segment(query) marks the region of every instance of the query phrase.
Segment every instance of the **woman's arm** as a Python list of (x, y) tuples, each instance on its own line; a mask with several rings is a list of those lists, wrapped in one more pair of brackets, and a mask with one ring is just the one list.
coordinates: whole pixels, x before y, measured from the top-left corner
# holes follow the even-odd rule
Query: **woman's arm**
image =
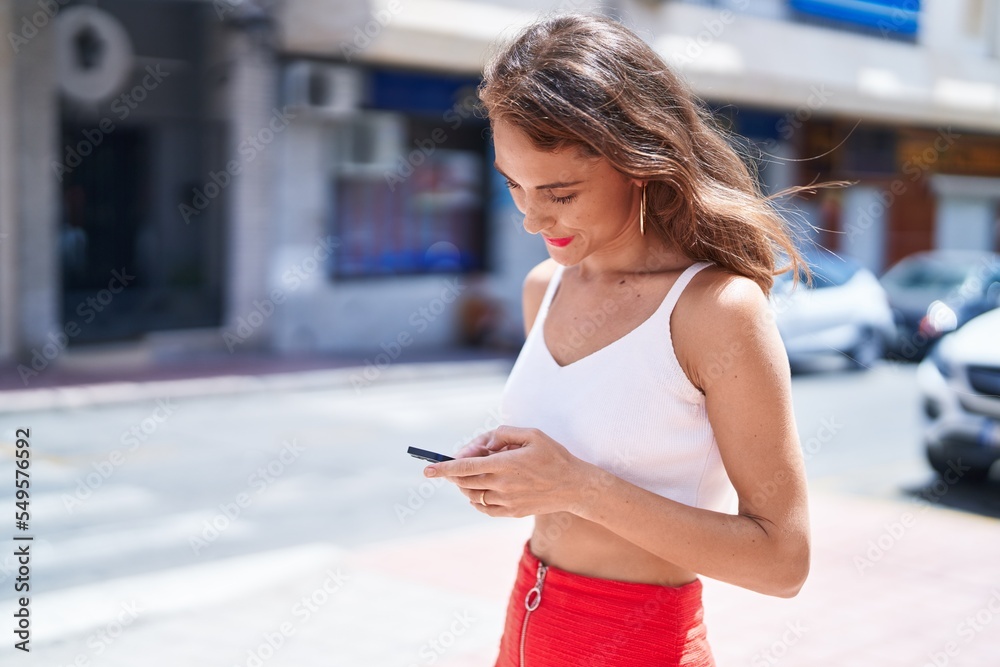
[(761, 289), (751, 281), (706, 268), (684, 291), (671, 322), (675, 351), (690, 380), (705, 393), (707, 411), (724, 464), (739, 497), (738, 514), (732, 515), (687, 506), (640, 488), (592, 466), (575, 505), (575, 513), (599, 524), (663, 559), (709, 577), (773, 596), (792, 597), (801, 589), (809, 570), (810, 545), (805, 472), (792, 411), (787, 356)]
[[(734, 515), (684, 505), (636, 486), (570, 454), (565, 447), (537, 429), (503, 425), (474, 439), (454, 460), (425, 467), (426, 476), (442, 475), (456, 484), (477, 510), (491, 516), (518, 517), (561, 511), (571, 512), (601, 525), (663, 559), (700, 574), (769, 595), (791, 598), (800, 590), (809, 570), (809, 529), (804, 467), (792, 414), (787, 357), (761, 290), (755, 283), (708, 268), (697, 275), (683, 293), (670, 320), (676, 356), (693, 384), (705, 392), (707, 412), (726, 470), (739, 496), (738, 514)], [(488, 506), (478, 504), (484, 489)]]

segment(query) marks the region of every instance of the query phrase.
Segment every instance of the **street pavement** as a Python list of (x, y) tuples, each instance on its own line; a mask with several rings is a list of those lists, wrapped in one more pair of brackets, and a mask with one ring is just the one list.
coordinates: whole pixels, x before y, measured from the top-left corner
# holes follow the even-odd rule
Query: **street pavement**
[[(0, 614), (7, 624), (0, 664), (101, 666), (324, 667), (492, 666), (516, 565), (533, 520), (490, 518), (475, 511), (454, 487), (421, 477), (423, 463), (404, 454), (407, 444), (450, 452), (482, 430), (494, 427), (509, 358), (396, 364), (381, 370), (346, 367), (244, 376), (235, 367), (224, 377), (170, 378), (0, 393), (0, 480), (13, 480), (14, 428), (32, 428), (31, 653), (12, 649), (15, 564), (10, 547), (0, 557)], [(816, 374), (794, 378), (796, 414), (809, 474), (813, 548), (811, 577), (795, 599), (771, 598), (704, 577), (705, 622), (719, 666), (1000, 666), (1000, 493), (995, 485), (952, 484), (929, 473), (920, 453), (914, 368), (885, 364), (869, 372)], [(0, 502), (14, 504), (12, 482), (2, 482)], [(13, 525), (0, 538), (12, 545)]]

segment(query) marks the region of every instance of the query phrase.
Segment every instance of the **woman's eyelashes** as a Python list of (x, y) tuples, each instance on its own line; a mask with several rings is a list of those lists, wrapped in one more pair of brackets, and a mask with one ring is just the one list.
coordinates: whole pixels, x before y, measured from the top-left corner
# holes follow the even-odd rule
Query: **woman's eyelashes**
[(561, 204), (568, 204), (576, 198), (577, 194), (575, 193), (561, 197), (557, 197), (549, 193), (549, 197), (553, 202)]
[[(562, 204), (567, 204), (573, 201), (577, 197), (577, 193), (559, 197), (553, 195), (549, 191), (548, 196), (551, 202)], [(508, 188), (512, 190), (520, 187), (516, 184), (508, 179), (506, 182)]]

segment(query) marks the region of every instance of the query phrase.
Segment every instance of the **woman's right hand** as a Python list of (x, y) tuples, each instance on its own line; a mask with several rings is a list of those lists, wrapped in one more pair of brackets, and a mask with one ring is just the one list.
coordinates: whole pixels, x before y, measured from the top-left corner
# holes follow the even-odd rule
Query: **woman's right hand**
[[(467, 444), (455, 453), (454, 458), (461, 458), (486, 456), (513, 448), (516, 449), (519, 445), (512, 446), (505, 443), (496, 443), (496, 429), (493, 429), (477, 436)], [(492, 448), (488, 447), (492, 441)]]
[(461, 458), (487, 456), (493, 452), (486, 447), (492, 435), (492, 430), (478, 436), (464, 446), (454, 454), (454, 458)]

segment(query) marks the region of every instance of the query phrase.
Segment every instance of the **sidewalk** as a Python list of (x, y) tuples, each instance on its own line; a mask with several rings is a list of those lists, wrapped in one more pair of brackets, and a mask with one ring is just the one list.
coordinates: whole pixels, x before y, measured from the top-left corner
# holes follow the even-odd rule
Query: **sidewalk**
[(407, 350), (405, 356), (386, 364), (374, 355), (283, 355), (248, 352), (229, 354), (225, 352), (193, 352), (182, 355), (156, 357), (132, 346), (111, 347), (76, 354), (24, 380), (15, 362), (0, 363), (0, 413), (122, 402), (168, 397), (300, 388), (349, 386), (353, 383), (408, 381), (496, 368), (498, 364), (509, 368), (516, 357), (516, 352), (482, 348), (456, 348), (429, 350)]
[[(483, 516), (472, 527), (348, 550), (329, 544), (313, 544), (119, 580), (38, 596), (35, 664), (68, 664), (79, 655), (91, 655), (81, 638), (111, 625), (126, 599), (139, 610), (139, 621), (104, 650), (99, 665), (133, 667), (141, 654), (144, 667), (184, 664), (224, 667), (386, 667), (436, 664), (440, 667), (491, 667), (502, 629), (505, 607), (520, 550), (531, 529), (531, 519), (495, 519)], [(916, 504), (845, 497), (814, 488), (811, 496), (814, 543), (813, 567), (808, 583), (792, 600), (768, 597), (704, 578), (705, 620), (719, 667), (782, 665), (816, 667), (993, 666), (1000, 651), (1000, 593), (995, 556), (1000, 550), (998, 522)], [(899, 534), (906, 511), (916, 518)], [(70, 632), (81, 639), (51, 643)], [(945, 542), (938, 537), (946, 532), (957, 537)], [(859, 570), (858, 557), (871, 563)], [(86, 616), (68, 611), (90, 609)], [(887, 546), (872, 552), (872, 544)]]
[[(1000, 584), (995, 554), (1000, 553), (1000, 531), (997, 521), (908, 502), (891, 502), (848, 497), (814, 489), (811, 495), (813, 558), (810, 578), (797, 597), (789, 599), (768, 597), (703, 577), (706, 626), (720, 667), (782, 664), (815, 667), (920, 667), (939, 654), (946, 656), (948, 665), (988, 666), (997, 664), (1000, 646)], [(494, 520), (499, 525), (474, 533), (445, 535), (409, 543), (377, 545), (346, 556), (345, 563), (356, 571), (371, 571), (452, 595), (482, 600), (483, 623), (489, 624), (491, 637), (497, 638), (502, 622), (496, 614), (503, 609), (523, 540), (530, 534), (530, 521)], [(492, 648), (485, 639), (479, 647), (449, 652), (438, 664), (449, 667), (491, 666), (484, 656)], [(422, 615), (415, 610), (386, 610), (382, 612), (409, 619)], [(939, 538), (944, 533), (958, 537), (945, 542)], [(988, 628), (987, 617), (997, 621)], [(342, 664), (363, 664), (346, 659)], [(391, 639), (381, 634), (380, 643)]]
[[(39, 593), (33, 599), (33, 653), (23, 664), (168, 667), (180, 664), (211, 667), (407, 667), (433, 664), (442, 667), (492, 667), (518, 558), (532, 527), (532, 519), (494, 519), (475, 512), (458, 492), (448, 488), (434, 498), (469, 516), (468, 526), (350, 548), (330, 541), (291, 545), (272, 539), (264, 551), (187, 566), (152, 566), (149, 572)], [(876, 498), (852, 494), (826, 477), (810, 481), (813, 556), (811, 576), (797, 598), (771, 598), (703, 577), (706, 626), (719, 666), (888, 667), (993, 667), (1000, 652), (1000, 577), (995, 555), (1000, 553), (1000, 521), (897, 497)], [(192, 366), (147, 367), (142, 375), (91, 374), (84, 383), (58, 384), (54, 373), (47, 388), (0, 392), (0, 412), (109, 401), (139, 400), (146, 395), (251, 391), (344, 384), (361, 369), (355, 360), (292, 360), (282, 364), (240, 356)], [(494, 373), (513, 358), (487, 354), (458, 363), (444, 355), (417, 360), (415, 354), (385, 368), (377, 381), (406, 382), (439, 375)], [(108, 540), (108, 533), (81, 532), (77, 539)], [(372, 509), (392, 515), (391, 500)], [(429, 517), (436, 512), (429, 504), (420, 510)], [(416, 465), (414, 483), (424, 481)], [(209, 376), (209, 368), (226, 374)]]

